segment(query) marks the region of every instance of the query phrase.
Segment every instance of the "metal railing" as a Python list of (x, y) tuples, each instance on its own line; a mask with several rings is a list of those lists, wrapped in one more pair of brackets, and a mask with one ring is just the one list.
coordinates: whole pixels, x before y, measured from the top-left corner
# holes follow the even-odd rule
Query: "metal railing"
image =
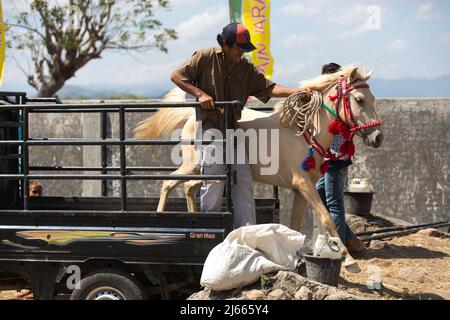
[[(232, 214), (231, 195), (232, 178), (231, 169), (231, 164), (226, 164), (226, 171), (224, 175), (139, 175), (131, 174), (131, 171), (166, 171), (175, 170), (177, 167), (127, 167), (127, 157), (126, 146), (147, 145), (167, 145), (224, 143), (224, 158), (228, 149), (225, 147), (226, 140), (203, 141), (189, 140), (141, 140), (126, 138), (125, 121), (127, 112), (155, 112), (161, 108), (190, 108), (199, 107), (199, 103), (149, 103), (141, 104), (137, 103), (127, 104), (44, 104), (30, 105), (22, 104), (27, 97), (20, 95), (13, 105), (1, 105), (0, 110), (5, 111), (20, 111), (22, 122), (21, 127), (22, 131), (21, 140), (6, 140), (0, 141), (0, 146), (19, 146), (21, 150), (21, 172), (17, 174), (0, 174), (0, 180), (20, 180), (22, 185), (23, 211), (29, 210), (29, 186), (30, 180), (102, 180), (102, 195), (106, 194), (108, 180), (119, 180), (121, 185), (120, 191), (121, 205), (121, 211), (127, 211), (127, 180), (225, 180), (226, 211)], [(101, 137), (96, 139), (46, 138), (34, 139), (29, 137), (29, 119), (31, 113), (100, 113), (102, 121)], [(29, 146), (74, 146), (93, 146), (97, 145), (101, 147), (101, 167), (32, 167), (29, 163)], [(119, 113), (119, 139), (107, 138), (107, 113)], [(238, 101), (232, 102), (217, 102), (216, 106), (224, 109), (224, 125), (227, 129), (231, 128), (231, 108), (241, 108), (242, 104)], [(107, 167), (107, 146), (119, 146), (120, 167)], [(33, 170), (52, 171), (101, 171), (101, 174), (31, 174)], [(33, 101), (34, 102), (47, 102), (47, 100)], [(107, 174), (112, 171), (119, 174)]]

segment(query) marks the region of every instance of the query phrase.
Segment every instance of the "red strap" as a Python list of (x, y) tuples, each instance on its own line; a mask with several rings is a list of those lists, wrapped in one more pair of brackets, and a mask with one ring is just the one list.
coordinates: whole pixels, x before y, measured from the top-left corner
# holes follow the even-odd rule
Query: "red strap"
[(356, 89), (366, 88), (370, 88), (371, 87), (367, 84), (362, 84), (360, 85), (353, 86), (349, 88), (348, 88), (347, 92), (349, 92)]
[[(314, 149), (322, 158), (327, 159), (333, 161), (339, 160), (345, 156), (345, 154), (344, 154), (337, 156), (329, 150), (330, 149), (326, 150), (321, 145), (313, 136), (309, 130), (306, 130), (303, 135), (306, 142), (308, 146)], [(308, 134), (310, 138), (307, 137)]]

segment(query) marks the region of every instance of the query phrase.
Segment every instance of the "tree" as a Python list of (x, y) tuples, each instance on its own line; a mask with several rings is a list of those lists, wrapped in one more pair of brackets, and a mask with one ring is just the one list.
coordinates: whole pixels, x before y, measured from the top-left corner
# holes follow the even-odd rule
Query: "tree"
[(67, 80), (75, 76), (76, 72), (93, 60), (101, 58), (101, 54), (106, 50), (116, 50), (134, 52), (142, 52), (154, 49), (167, 53), (167, 41), (177, 39), (176, 33), (174, 29), (163, 28), (162, 23), (154, 17), (155, 6), (164, 9), (169, 8), (169, 0), (67, 0), (65, 5), (60, 5), (61, 1), (32, 0), (27, 11), (18, 11), (11, 19), (6, 21), (7, 28), (8, 46), (26, 54), (31, 61), (33, 71), (27, 70), (19, 64), (20, 69), (26, 74), (28, 83), (37, 90), (38, 96), (47, 97), (55, 95), (64, 85)]

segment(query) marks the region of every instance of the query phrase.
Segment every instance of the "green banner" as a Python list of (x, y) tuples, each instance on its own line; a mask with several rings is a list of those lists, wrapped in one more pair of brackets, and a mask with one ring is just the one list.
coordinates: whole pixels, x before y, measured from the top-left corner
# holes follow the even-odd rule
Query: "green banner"
[(242, 15), (243, 7), (243, 1), (246, 1), (244, 0), (229, 0), (230, 16), (230, 22), (233, 23), (242, 23), (243, 21)]

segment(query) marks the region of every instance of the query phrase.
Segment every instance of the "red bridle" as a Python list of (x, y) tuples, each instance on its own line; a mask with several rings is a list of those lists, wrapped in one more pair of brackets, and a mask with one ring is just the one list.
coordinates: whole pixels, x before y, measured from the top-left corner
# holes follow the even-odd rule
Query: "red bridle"
[(339, 109), (342, 101), (344, 112), (345, 122), (343, 118), (341, 120), (350, 126), (350, 131), (354, 132), (374, 127), (381, 125), (381, 122), (377, 120), (367, 124), (359, 125), (354, 119), (353, 114), (351, 110), (351, 106), (349, 97), (349, 93), (354, 90), (364, 88), (370, 88), (369, 84), (351, 85), (353, 83), (347, 83), (347, 77), (342, 77), (339, 82), (337, 88), (337, 94), (333, 96), (329, 96), (330, 101), (336, 102), (336, 114), (339, 118)]
[[(308, 171), (315, 168), (315, 161), (313, 155), (313, 150), (316, 150), (326, 161), (322, 164), (321, 169), (322, 174), (326, 173), (330, 161), (334, 161), (342, 159), (346, 154), (351, 158), (353, 157), (355, 150), (353, 139), (357, 131), (363, 130), (381, 125), (381, 122), (377, 120), (367, 124), (359, 125), (355, 120), (351, 108), (349, 93), (354, 90), (364, 88), (369, 88), (368, 84), (351, 85), (353, 83), (347, 83), (347, 78), (342, 75), (337, 87), (337, 94), (333, 96), (329, 96), (330, 101), (335, 102), (335, 112), (333, 112), (324, 102), (323, 105), (329, 112), (333, 114), (336, 118), (329, 127), (330, 132), (334, 134), (343, 134), (345, 141), (341, 148), (341, 154), (337, 155), (333, 154), (330, 149), (326, 150), (321, 146), (319, 142), (315, 139), (310, 130), (306, 130), (303, 135), (307, 143), (310, 147), (308, 156), (300, 166), (303, 170)], [(345, 121), (339, 115), (339, 110), (341, 105), (341, 101), (343, 106)]]

